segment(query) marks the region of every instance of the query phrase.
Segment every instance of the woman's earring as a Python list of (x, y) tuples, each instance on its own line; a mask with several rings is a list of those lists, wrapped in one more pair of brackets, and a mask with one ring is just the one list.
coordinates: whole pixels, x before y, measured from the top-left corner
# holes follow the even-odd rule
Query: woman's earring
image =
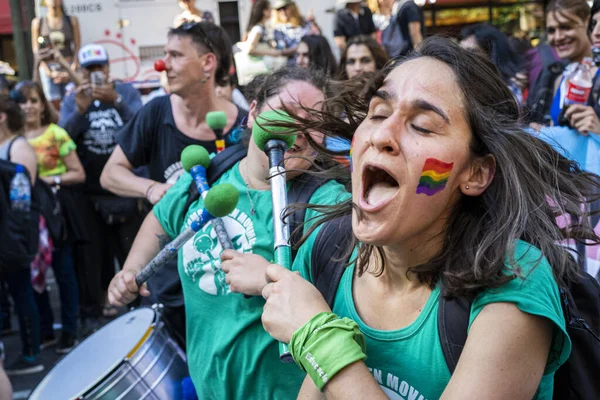
[(466, 190), (469, 190), (469, 186), (467, 184), (465, 187)]
[(206, 83), (207, 79), (211, 78), (210, 77), (210, 73), (209, 72), (205, 72), (205, 77), (202, 79), (202, 83)]

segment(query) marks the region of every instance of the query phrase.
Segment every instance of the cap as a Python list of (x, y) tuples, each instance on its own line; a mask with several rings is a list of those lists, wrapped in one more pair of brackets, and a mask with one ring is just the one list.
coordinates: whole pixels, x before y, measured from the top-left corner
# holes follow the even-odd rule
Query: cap
[(337, 6), (340, 7), (345, 7), (347, 4), (360, 3), (363, 1), (361, 0), (337, 0)]
[(293, 2), (293, 0), (275, 0), (272, 6), (273, 9), (277, 10), (284, 7), (291, 5)]
[(84, 68), (87, 68), (96, 65), (107, 65), (109, 61), (108, 54), (106, 50), (102, 45), (94, 44), (90, 44), (83, 47), (79, 50), (78, 57), (80, 65)]

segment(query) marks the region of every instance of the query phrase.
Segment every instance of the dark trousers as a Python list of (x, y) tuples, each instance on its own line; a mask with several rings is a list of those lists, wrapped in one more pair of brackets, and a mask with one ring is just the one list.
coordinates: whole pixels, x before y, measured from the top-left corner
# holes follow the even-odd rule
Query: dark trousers
[(52, 336), (54, 332), (53, 328), (54, 318), (50, 303), (49, 294), (47, 290), (44, 290), (44, 292), (40, 294), (35, 291), (35, 297), (36, 303), (38, 307), (40, 318), (40, 325), (41, 333), (42, 337)]
[(67, 332), (76, 335), (77, 331), (77, 318), (79, 303), (79, 290), (76, 276), (72, 246), (68, 245), (60, 249), (56, 249), (53, 253), (52, 265), (59, 289), (59, 293), (61, 305), (61, 320), (63, 332)]
[(115, 273), (115, 260), (122, 267), (143, 220), (143, 215), (135, 215), (125, 222), (108, 225), (96, 210), (90, 197), (84, 194), (87, 198), (85, 205), (78, 211), (84, 220), (86, 225), (89, 242), (76, 245), (75, 250), (77, 273), (80, 285), (80, 301), (82, 317), (100, 317), (106, 300), (106, 294), (109, 284)]
[[(9, 292), (14, 301), (15, 309), (18, 318), (22, 345), (22, 354), (29, 357), (35, 357), (39, 355), (40, 351), (40, 323), (38, 309), (35, 301), (33, 288), (31, 284), (31, 273), (29, 268), (22, 268), (15, 271), (4, 271), (3, 276), (7, 284)], [(3, 321), (0, 318), (0, 326)]]
[[(8, 296), (8, 291), (6, 285), (5, 279), (0, 279), (0, 320), (1, 318), (0, 325), (7, 321), (10, 323), (11, 313), (11, 305)], [(0, 326), (0, 331), (7, 327)]]

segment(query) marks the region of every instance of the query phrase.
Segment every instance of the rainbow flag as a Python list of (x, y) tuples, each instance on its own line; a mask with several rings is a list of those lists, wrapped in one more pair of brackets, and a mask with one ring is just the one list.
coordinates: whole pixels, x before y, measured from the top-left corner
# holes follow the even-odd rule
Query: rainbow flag
[(433, 158), (428, 158), (425, 162), (416, 193), (419, 194), (423, 193), (430, 197), (444, 189), (453, 166), (453, 163), (445, 163)]

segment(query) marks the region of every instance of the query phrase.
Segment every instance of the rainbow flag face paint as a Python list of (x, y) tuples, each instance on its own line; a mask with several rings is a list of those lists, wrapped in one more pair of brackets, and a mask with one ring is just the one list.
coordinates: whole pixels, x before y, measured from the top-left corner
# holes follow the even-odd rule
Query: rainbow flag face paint
[(427, 196), (431, 196), (439, 192), (445, 188), (449, 176), (453, 167), (453, 163), (445, 163), (433, 158), (428, 158), (425, 162), (416, 193), (419, 194), (426, 194)]

